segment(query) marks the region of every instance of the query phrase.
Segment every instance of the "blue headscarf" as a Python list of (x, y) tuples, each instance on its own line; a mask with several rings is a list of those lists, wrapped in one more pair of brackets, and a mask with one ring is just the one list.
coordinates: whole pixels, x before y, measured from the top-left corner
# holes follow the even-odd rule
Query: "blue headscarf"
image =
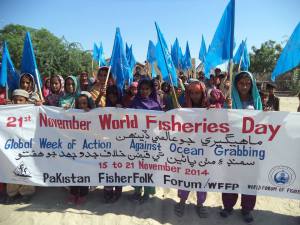
[(251, 73), (247, 71), (243, 71), (239, 73), (234, 77), (234, 81), (232, 85), (232, 108), (235, 109), (243, 109), (243, 107), (237, 88), (237, 81), (240, 76), (246, 76), (250, 78), (252, 83), (251, 88), (251, 95), (253, 102), (255, 110), (263, 110), (261, 100), (258, 89), (257, 88), (256, 83)]

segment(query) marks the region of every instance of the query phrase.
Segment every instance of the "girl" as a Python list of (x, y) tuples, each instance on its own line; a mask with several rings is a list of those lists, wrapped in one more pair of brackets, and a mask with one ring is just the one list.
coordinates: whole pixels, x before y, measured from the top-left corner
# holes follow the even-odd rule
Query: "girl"
[[(188, 108), (206, 108), (207, 106), (207, 101), (205, 84), (203, 82), (199, 81), (193, 81), (187, 86), (185, 96), (185, 107)], [(180, 217), (183, 216), (185, 208), (185, 203), (187, 199), (190, 192), (191, 191), (179, 190), (178, 191), (178, 197), (180, 198), (180, 202), (179, 203), (175, 205), (175, 214)], [(203, 203), (205, 202), (207, 194), (206, 192), (197, 192), (197, 204), (196, 211), (199, 217), (203, 218), (207, 217), (207, 213), (205, 207), (204, 209)]]
[(32, 75), (29, 73), (24, 73), (20, 75), (20, 80), (19, 85), (20, 89), (22, 89), (28, 92), (29, 94), (28, 102), (31, 103), (35, 103), (40, 102), (40, 97), (36, 91), (36, 87), (33, 75)]
[(44, 98), (45, 98), (49, 95), (50, 91), (50, 79), (49, 77), (45, 77), (43, 81), (42, 93)]
[[(121, 94), (118, 90), (117, 86), (116, 85), (112, 85), (107, 88), (106, 95), (106, 107), (122, 107), (121, 100)], [(104, 199), (105, 203), (111, 203), (115, 202), (121, 197), (122, 193), (122, 186), (104, 186)]]
[[(95, 103), (97, 107), (105, 107), (106, 97), (106, 90), (105, 83), (108, 73), (109, 68), (105, 66), (101, 67), (100, 67), (98, 71), (96, 80), (90, 92)], [(111, 78), (111, 72), (109, 75), (108, 85), (112, 84), (113, 82), (113, 80)]]
[(56, 106), (56, 107), (59, 106), (59, 100), (64, 94), (64, 79), (59, 75), (52, 75), (50, 78), (50, 93), (45, 99), (45, 105)]
[[(153, 110), (162, 110), (159, 103), (157, 99), (157, 96), (154, 85), (152, 81), (147, 79), (142, 79), (139, 84), (138, 87), (138, 93), (136, 97), (134, 99), (130, 108), (140, 109)], [(134, 193), (132, 197), (133, 200), (142, 203), (148, 200), (151, 193), (153, 196), (155, 193), (155, 187), (144, 187), (144, 193), (142, 197), (142, 191), (143, 187), (134, 187), (135, 189)]]
[[(86, 195), (87, 197), (89, 191), (89, 187), (87, 186), (71, 186), (70, 189), (70, 195), (68, 198), (68, 203), (75, 204), (79, 205), (84, 203), (86, 200)], [(91, 97), (90, 93), (85, 91), (82, 91), (78, 97), (76, 99), (75, 104), (75, 108), (77, 109), (81, 109), (87, 112), (94, 108), (95, 108), (95, 106), (94, 102)]]
[(131, 105), (133, 100), (135, 97), (137, 93), (138, 82), (132, 82), (124, 96), (122, 100), (123, 105), (126, 109), (127, 108)]
[[(259, 93), (253, 77), (251, 73), (246, 71), (243, 71), (236, 75), (233, 83), (232, 92), (232, 108), (235, 109), (262, 110), (262, 105)], [(255, 206), (256, 200), (256, 195), (244, 195), (243, 193), (241, 197), (242, 215), (245, 222), (249, 223), (253, 221), (253, 217), (251, 213)], [(237, 203), (238, 194), (222, 193), (222, 200), (224, 208), (220, 213), (221, 216), (225, 218), (229, 216), (232, 213), (234, 205)]]
[(75, 101), (78, 96), (78, 94), (77, 90), (78, 86), (76, 77), (72, 76), (68, 76), (65, 80), (65, 84), (64, 86), (65, 92), (63, 96), (59, 98), (59, 102), (58, 105), (59, 107), (63, 107), (65, 109), (74, 108), (75, 106)]

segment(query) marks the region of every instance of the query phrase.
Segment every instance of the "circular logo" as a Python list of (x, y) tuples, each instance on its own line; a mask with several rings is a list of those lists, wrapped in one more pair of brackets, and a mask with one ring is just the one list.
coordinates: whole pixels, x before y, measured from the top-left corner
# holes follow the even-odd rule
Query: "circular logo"
[(294, 180), (295, 182), (296, 175), (293, 169), (287, 166), (284, 166), (280, 165), (282, 166), (277, 166), (272, 168), (269, 173), (269, 179), (270, 183), (276, 186), (281, 187), (287, 187), (293, 184)]

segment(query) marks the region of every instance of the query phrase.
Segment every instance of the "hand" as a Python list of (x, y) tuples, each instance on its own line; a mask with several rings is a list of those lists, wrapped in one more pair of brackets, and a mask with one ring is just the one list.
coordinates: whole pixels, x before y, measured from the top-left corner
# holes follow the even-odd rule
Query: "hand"
[(227, 106), (228, 109), (232, 109), (232, 99), (230, 98), (226, 98), (226, 102)]
[(102, 96), (106, 96), (106, 87), (102, 87), (104, 88), (100, 88), (100, 95)]

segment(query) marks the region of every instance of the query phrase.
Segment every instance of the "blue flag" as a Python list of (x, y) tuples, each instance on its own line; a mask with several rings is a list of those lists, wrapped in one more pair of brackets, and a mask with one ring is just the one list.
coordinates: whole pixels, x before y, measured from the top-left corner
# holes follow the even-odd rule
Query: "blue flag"
[(121, 91), (123, 91), (125, 83), (126, 80), (130, 85), (133, 80), (133, 77), (127, 60), (124, 49), (124, 46), (120, 31), (120, 28), (117, 27), (114, 42), (110, 63), (111, 67), (111, 71), (118, 87)]
[(135, 66), (136, 62), (135, 58), (133, 54), (132, 45), (131, 46), (129, 49), (129, 52), (127, 60), (128, 60), (129, 65), (131, 69), (132, 72)]
[(162, 74), (162, 79), (167, 82), (176, 87), (177, 87), (177, 77), (176, 70), (174, 65), (165, 40), (159, 28), (157, 23), (155, 22), (158, 40), (156, 47), (156, 58), (158, 66)]
[(156, 56), (155, 54), (156, 48), (154, 44), (150, 39), (149, 41), (147, 55), (147, 60), (149, 63), (151, 67), (151, 70), (152, 78), (155, 78), (157, 76), (154, 66), (154, 64), (156, 60)]
[(202, 34), (201, 48), (200, 46), (199, 58), (203, 64), (205, 61), (205, 59), (207, 52), (205, 41), (203, 36)]
[(184, 70), (188, 70), (192, 68), (191, 56), (188, 42), (187, 41), (185, 54), (183, 58), (184, 58), (183, 69)]
[(127, 43), (126, 41), (125, 47), (126, 45), (125, 50), (127, 61), (129, 61), (130, 53), (130, 49)]
[(183, 69), (183, 65), (184, 61), (183, 54), (180, 46), (179, 43), (178, 39), (176, 37), (176, 39), (173, 46), (171, 48), (171, 54), (173, 62), (176, 68), (179, 70)]
[(271, 77), (272, 80), (275, 81), (275, 78), (283, 74), (296, 67), (300, 64), (300, 23), (298, 23), (297, 27), (296, 27), (288, 41), (286, 45), (281, 53)]
[(34, 79), (39, 91), (41, 99), (42, 97), (41, 90), (41, 86), (42, 84), (39, 72), (37, 67), (36, 60), (29, 32), (27, 32), (26, 35), (24, 43), (23, 53), (22, 57), (21, 68), (21, 74), (24, 73), (31, 73), (29, 74), (33, 75)]
[(99, 51), (98, 47), (96, 43), (94, 43), (93, 52), (93, 59), (98, 62), (99, 60)]
[(12, 90), (17, 89), (19, 85), (19, 76), (17, 72), (16, 72), (12, 61), (8, 50), (7, 44), (8, 43), (4, 42), (3, 47), (2, 62), (1, 67), (0, 82), (0, 86), (2, 87), (6, 87), (7, 85), (9, 89)]
[(205, 59), (205, 73), (207, 77), (209, 77), (209, 73), (211, 69), (225, 62), (225, 61), (233, 58), (234, 40), (234, 32), (235, 10), (235, 0), (230, 0), (230, 1), (225, 10), (217, 28), (211, 43)]
[(236, 64), (240, 65), (241, 70), (247, 71), (250, 66), (250, 59), (247, 48), (246, 44), (246, 40), (244, 41), (242, 41), (233, 59), (233, 62)]
[(98, 53), (99, 58), (98, 59), (98, 65), (101, 66), (106, 66), (107, 64), (106, 60), (105, 59), (103, 47), (102, 42), (100, 42), (100, 46), (98, 50), (99, 50)]

